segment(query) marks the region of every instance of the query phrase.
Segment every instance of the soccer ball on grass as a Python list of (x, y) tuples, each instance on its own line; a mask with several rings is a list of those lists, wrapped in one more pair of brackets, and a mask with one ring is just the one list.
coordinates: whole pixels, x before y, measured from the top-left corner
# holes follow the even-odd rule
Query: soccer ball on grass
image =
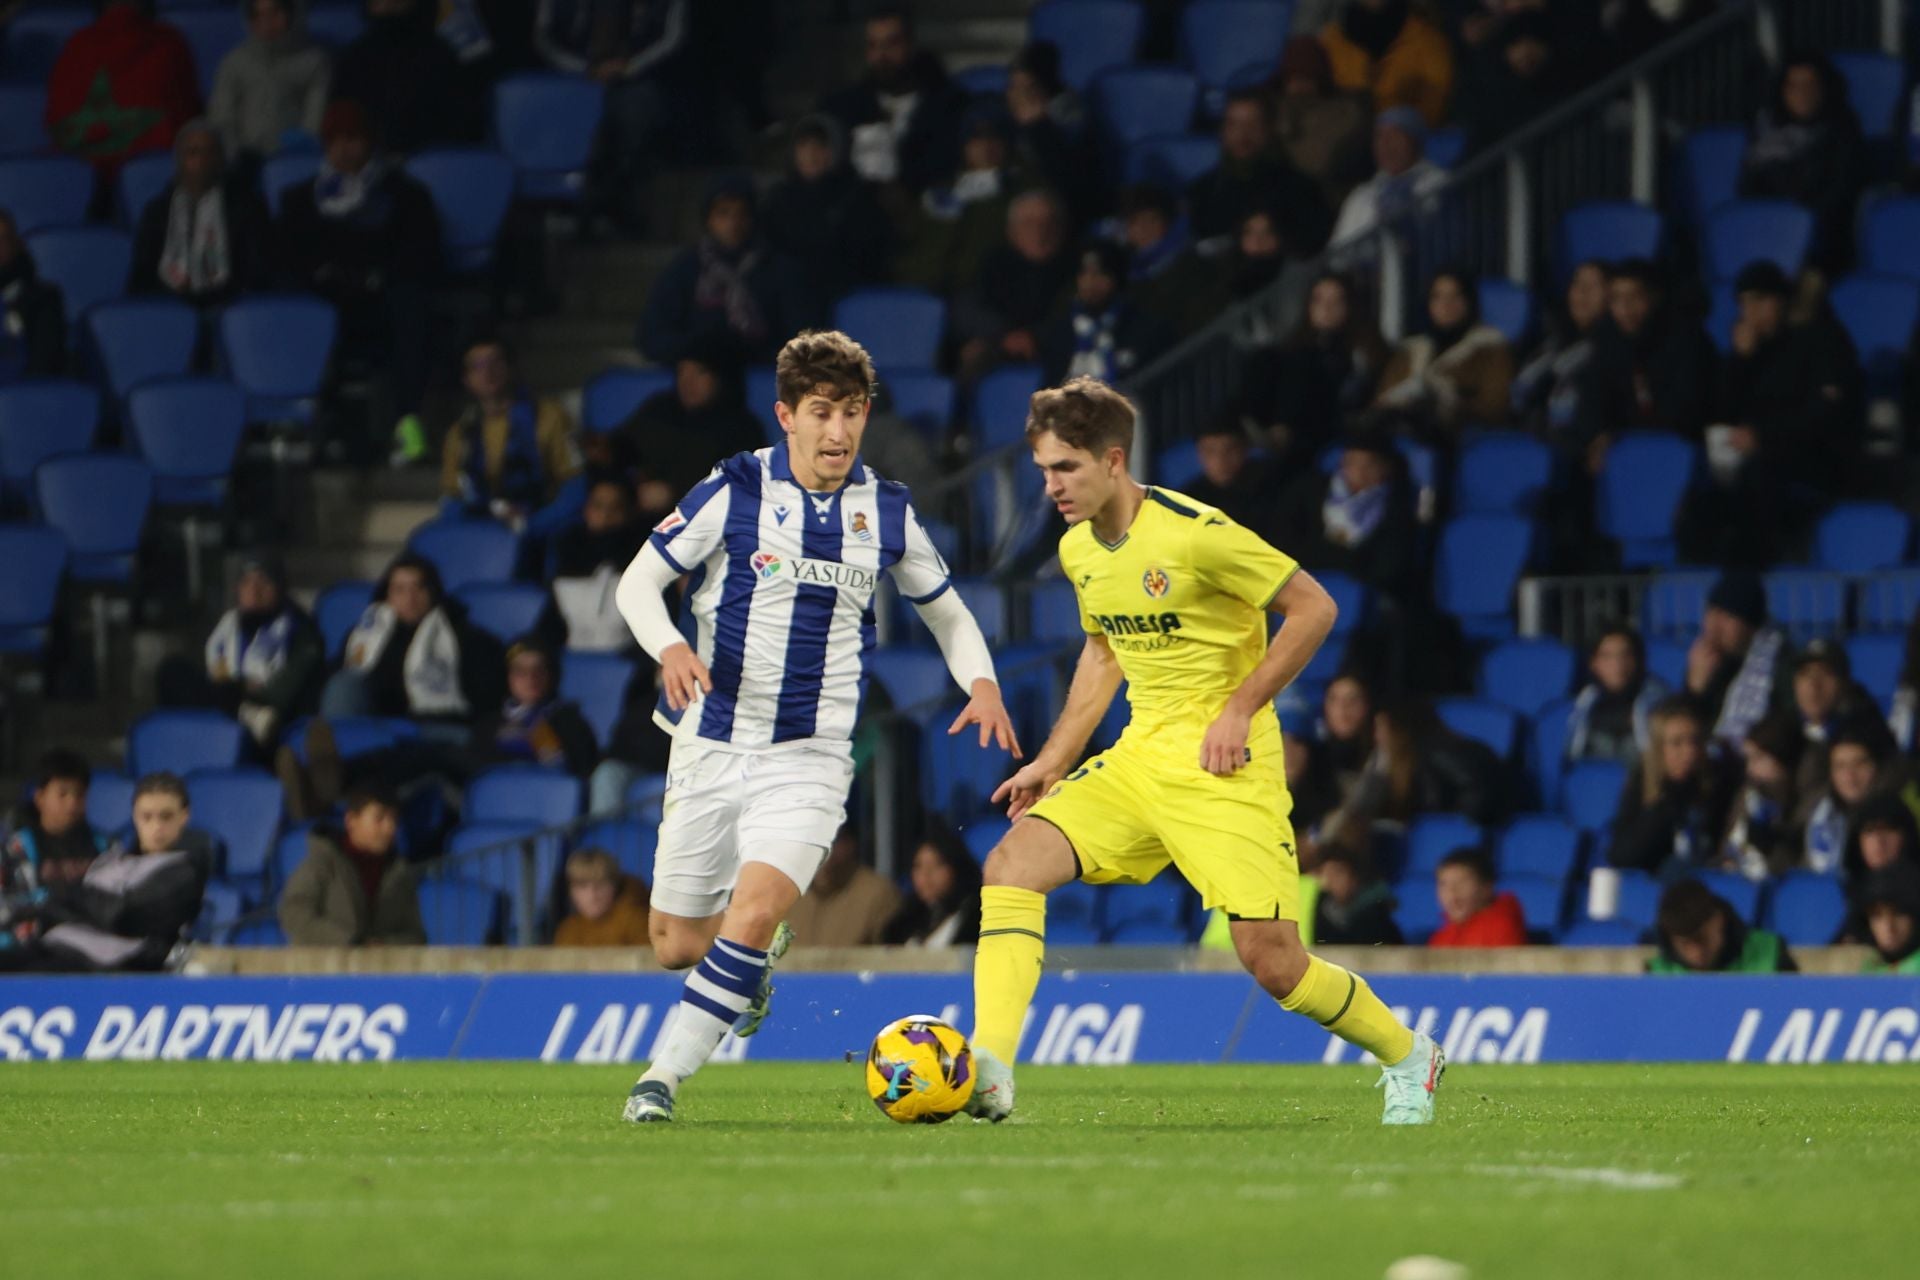
[(930, 1015), (912, 1015), (889, 1024), (876, 1037), (867, 1058), (866, 1077), (869, 1095), (882, 1113), (898, 1123), (941, 1123), (962, 1110), (976, 1085), (972, 1056), (965, 1038), (951, 1026)]

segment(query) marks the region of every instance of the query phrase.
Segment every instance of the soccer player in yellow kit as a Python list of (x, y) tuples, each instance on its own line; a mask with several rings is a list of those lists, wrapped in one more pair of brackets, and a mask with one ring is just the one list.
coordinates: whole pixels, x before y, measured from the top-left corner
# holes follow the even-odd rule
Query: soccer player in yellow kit
[[(1049, 496), (1070, 526), (1060, 545), (1060, 562), (1075, 590), (1086, 639), (1062, 714), (1042, 752), (998, 789), (1016, 823), (987, 859), (976, 969), (974, 1048), (978, 1082), (967, 1109), (978, 1118), (1001, 1121), (1014, 1109), (1013, 1061), (1044, 958), (1045, 893), (1076, 877), (1094, 884), (1145, 883), (1173, 862), (1208, 906), (1226, 911), (1236, 952), (1249, 973), (1282, 1005), (1372, 1053), (1384, 1066), (1385, 1124), (1428, 1124), (1445, 1059), (1433, 1040), (1402, 1025), (1359, 976), (1308, 954), (1298, 933), (1298, 867), (1274, 696), (1304, 668), (1331, 628), (1338, 610), (1323, 588), (1295, 562), (1215, 509), (1132, 480), (1126, 467), (1136, 413), (1123, 395), (1094, 379), (1078, 378), (1033, 396), (1026, 433)], [(1118, 744), (1079, 767), (1074, 766), (1124, 678), (1133, 715)], [(1267, 644), (1269, 610), (1286, 619), (1271, 647)]]

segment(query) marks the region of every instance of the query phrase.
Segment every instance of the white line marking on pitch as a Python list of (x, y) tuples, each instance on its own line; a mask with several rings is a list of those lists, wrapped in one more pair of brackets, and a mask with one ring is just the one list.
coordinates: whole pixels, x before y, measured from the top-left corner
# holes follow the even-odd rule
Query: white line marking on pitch
[(1679, 1175), (1605, 1167), (1569, 1167), (1546, 1165), (1467, 1165), (1465, 1172), (1487, 1176), (1555, 1181), (1597, 1185), (1623, 1190), (1670, 1190), (1685, 1184)]

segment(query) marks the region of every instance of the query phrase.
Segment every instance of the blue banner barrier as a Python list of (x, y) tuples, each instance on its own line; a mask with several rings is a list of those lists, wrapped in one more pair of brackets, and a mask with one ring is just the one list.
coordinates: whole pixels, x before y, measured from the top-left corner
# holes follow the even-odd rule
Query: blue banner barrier
[[(23, 978), (0, 981), (0, 1058), (335, 1060), (441, 1059), (636, 1062), (649, 1059), (678, 1001), (677, 976), (543, 974), (451, 977)], [(1920, 979), (1905, 977), (1732, 976), (1693, 978), (1389, 975), (1372, 980), (1376, 989), (1403, 1017), (1440, 1039), (1455, 1062), (1716, 1061), (1757, 1062), (1920, 1061)], [(1356, 1063), (1360, 1053), (1307, 1021), (1287, 1014), (1239, 974), (1068, 973), (1044, 977), (1021, 1043), (1021, 1060), (1049, 1063)], [(870, 974), (783, 974), (772, 1017), (751, 1042), (725, 1041), (722, 1060), (827, 1060), (864, 1049), (880, 1026), (907, 1013), (932, 1013), (968, 1029), (971, 982), (967, 975)]]

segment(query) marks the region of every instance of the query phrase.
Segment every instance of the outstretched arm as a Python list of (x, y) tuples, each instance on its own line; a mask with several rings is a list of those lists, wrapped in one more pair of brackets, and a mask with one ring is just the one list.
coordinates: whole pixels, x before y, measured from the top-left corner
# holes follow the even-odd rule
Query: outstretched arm
[(1339, 611), (1331, 597), (1305, 570), (1294, 572), (1268, 606), (1286, 619), (1261, 662), (1248, 674), (1209, 729), (1201, 747), (1201, 766), (1216, 774), (1232, 774), (1245, 764), (1251, 719), (1305, 668), (1330, 632)]
[(970, 725), (979, 725), (979, 746), (986, 747), (991, 739), (1018, 759), (1023, 756), (1005, 707), (995, 673), (991, 653), (976, 621), (956, 590), (949, 589), (913, 606), (934, 637), (957, 684), (970, 695), (970, 701), (949, 729), (950, 736)]
[(1046, 743), (1033, 761), (996, 789), (992, 801), (1009, 800), (1008, 817), (1017, 820), (1075, 765), (1123, 680), (1121, 669), (1104, 635), (1088, 635), (1078, 662), (1065, 705)]

